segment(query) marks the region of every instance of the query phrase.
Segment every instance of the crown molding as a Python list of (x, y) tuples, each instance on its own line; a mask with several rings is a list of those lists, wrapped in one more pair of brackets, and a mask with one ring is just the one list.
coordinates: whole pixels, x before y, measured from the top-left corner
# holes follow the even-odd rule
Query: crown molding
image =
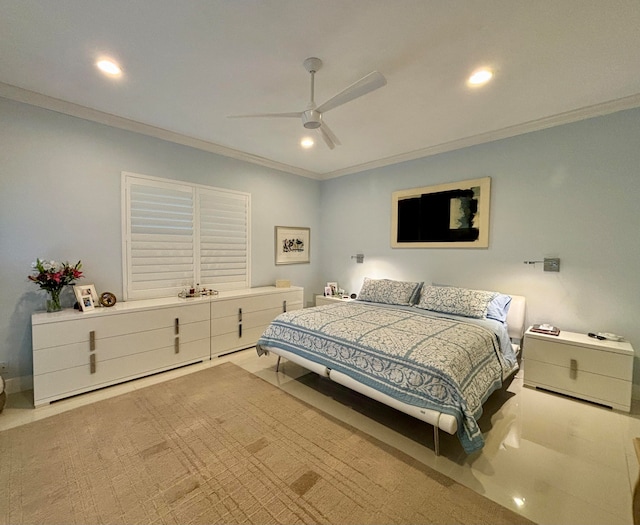
[(634, 95), (607, 102), (581, 108), (516, 125), (475, 135), (425, 148), (357, 165), (347, 168), (326, 173), (322, 175), (322, 181), (364, 171), (383, 167), (468, 147), (495, 141), (578, 121), (605, 115), (621, 111), (640, 107), (640, 93)]
[(468, 147), (478, 145), (595, 117), (640, 107), (640, 93), (611, 101), (580, 108), (520, 124), (499, 129), (396, 155), (322, 174), (296, 167), (192, 137), (135, 121), (0, 82), (0, 97), (5, 98), (125, 130), (145, 135), (284, 172), (318, 180), (327, 180), (351, 174), (383, 167)]
[(299, 168), (199, 139), (107, 113), (80, 105), (0, 82), (0, 97), (1, 97), (102, 124), (168, 141), (174, 143), (213, 153), (277, 170), (314, 179), (321, 179), (321, 175), (310, 171)]

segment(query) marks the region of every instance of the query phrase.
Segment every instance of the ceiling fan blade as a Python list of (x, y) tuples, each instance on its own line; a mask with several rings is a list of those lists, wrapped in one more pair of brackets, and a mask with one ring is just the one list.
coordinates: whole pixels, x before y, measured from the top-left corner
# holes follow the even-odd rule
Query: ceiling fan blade
[(330, 128), (324, 119), (321, 124), (320, 131), (321, 134), (326, 134), (329, 139), (336, 145), (341, 145), (340, 141)]
[(361, 79), (357, 81), (318, 107), (317, 111), (321, 113), (327, 111), (368, 93), (386, 85), (386, 80), (384, 76), (377, 71), (373, 71)]
[(302, 112), (290, 112), (288, 113), (267, 113), (255, 114), (233, 115), (227, 116), (227, 118), (302, 118)]
[(326, 130), (322, 128), (324, 127), (320, 127), (316, 129), (318, 130), (317, 131), (331, 151), (335, 148), (335, 144), (334, 143), (326, 132)]

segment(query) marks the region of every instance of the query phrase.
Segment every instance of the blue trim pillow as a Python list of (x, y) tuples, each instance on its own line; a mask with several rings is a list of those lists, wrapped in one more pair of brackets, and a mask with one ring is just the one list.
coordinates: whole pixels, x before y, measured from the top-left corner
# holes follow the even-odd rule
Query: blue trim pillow
[(423, 288), (420, 299), (416, 307), (428, 310), (474, 318), (486, 318), (490, 302), (499, 294), (496, 292), (450, 287), (428, 286)]
[(419, 292), (422, 282), (412, 282), (398, 281), (387, 279), (371, 279), (365, 277), (363, 285), (358, 296), (358, 300), (379, 303), (406, 306), (412, 305), (416, 301), (419, 296)]
[(508, 313), (512, 299), (512, 297), (504, 294), (498, 293), (494, 299), (489, 303), (486, 316), (489, 319), (493, 319), (501, 322), (506, 323)]

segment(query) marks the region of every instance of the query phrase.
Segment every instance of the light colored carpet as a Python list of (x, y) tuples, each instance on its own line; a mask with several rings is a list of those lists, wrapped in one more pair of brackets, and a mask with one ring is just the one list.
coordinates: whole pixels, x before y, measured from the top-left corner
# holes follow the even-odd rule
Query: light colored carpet
[(412, 458), (323, 413), (235, 365), (227, 363), (5, 431), (0, 432), (0, 524), (41, 523), (54, 524), (141, 523), (252, 523), (406, 524), (410, 523), (511, 524), (531, 522), (427, 467)]

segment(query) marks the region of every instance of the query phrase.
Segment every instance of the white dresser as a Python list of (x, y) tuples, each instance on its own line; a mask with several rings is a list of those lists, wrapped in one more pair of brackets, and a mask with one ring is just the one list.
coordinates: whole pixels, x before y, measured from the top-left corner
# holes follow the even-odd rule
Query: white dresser
[(271, 320), (283, 311), (303, 308), (303, 288), (261, 287), (230, 292), (222, 292), (217, 296), (183, 299), (171, 298), (122, 302), (110, 308), (100, 308), (84, 313), (71, 309), (53, 313), (37, 313), (32, 315), (32, 330), (34, 382), (34, 405), (38, 406), (49, 402), (158, 372), (205, 360), (232, 351), (253, 346)]
[(607, 406), (626, 412), (630, 411), (632, 387), (634, 350), (629, 342), (618, 342), (596, 339), (583, 334), (562, 331), (556, 336), (533, 332), (529, 329), (525, 334), (523, 354), (524, 364), (524, 385), (550, 390)]

